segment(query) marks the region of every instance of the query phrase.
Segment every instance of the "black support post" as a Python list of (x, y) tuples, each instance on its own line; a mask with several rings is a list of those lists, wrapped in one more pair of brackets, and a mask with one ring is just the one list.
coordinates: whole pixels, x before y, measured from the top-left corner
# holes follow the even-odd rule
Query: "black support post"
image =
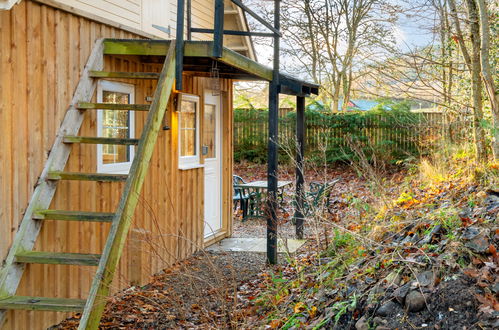
[[(274, 36), (274, 50), (273, 77), (269, 87), (269, 131), (268, 154), (268, 203), (267, 226), (267, 262), (270, 264), (277, 264), (277, 194), (278, 176), (277, 172), (278, 168), (278, 121), (279, 91), (280, 87), (279, 82), (280, 38), (277, 32)], [(274, 0), (274, 29), (279, 32), (280, 26), (280, 0)]]
[(192, 0), (187, 0), (186, 7), (187, 25), (187, 40), (192, 40)]
[(296, 237), (299, 239), (303, 239), (303, 228), (304, 216), (303, 212), (304, 208), (304, 166), (303, 164), (305, 148), (305, 98), (302, 96), (297, 96), (296, 138), (297, 147), (296, 156), (296, 188), (295, 201), (296, 209), (294, 214), (296, 230)]
[(175, 76), (176, 80), (175, 89), (178, 90), (182, 90), (182, 83), (183, 85), (182, 78), (183, 66), (184, 44), (184, 18), (185, 4), (185, 0), (177, 0), (177, 18), (176, 41), (176, 71)]
[(224, 0), (215, 0), (214, 26), (214, 37), (213, 56), (217, 58), (222, 57), (223, 45), (224, 23)]

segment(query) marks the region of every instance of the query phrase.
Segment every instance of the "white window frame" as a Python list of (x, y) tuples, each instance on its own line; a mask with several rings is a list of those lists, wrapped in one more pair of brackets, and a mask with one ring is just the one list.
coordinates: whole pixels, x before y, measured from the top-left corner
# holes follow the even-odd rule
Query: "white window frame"
[[(97, 170), (99, 173), (128, 174), (134, 158), (135, 149), (133, 145), (129, 146), (130, 160), (127, 162), (108, 164), (103, 163), (103, 144), (97, 144)], [(112, 81), (100, 80), (97, 87), (97, 102), (99, 103), (103, 102), (103, 91), (107, 91), (130, 94), (129, 99), (130, 104), (135, 104), (135, 85)], [(97, 136), (102, 137), (103, 115), (103, 111), (111, 111), (109, 110), (97, 110)], [(134, 111), (129, 111), (129, 131), (130, 135), (129, 138), (134, 138), (135, 134), (135, 115)]]
[[(200, 163), (200, 115), (201, 111), (200, 102), (200, 97), (196, 95), (182, 93), (179, 100), (180, 104), (178, 106), (178, 130), (177, 134), (178, 140), (178, 149), (179, 165), (179, 169), (185, 170), (190, 169), (204, 167)], [(194, 102), (196, 109), (196, 118), (195, 155), (193, 156), (181, 156), (181, 151), (182, 141), (180, 131), (181, 133), (182, 101), (187, 101)]]

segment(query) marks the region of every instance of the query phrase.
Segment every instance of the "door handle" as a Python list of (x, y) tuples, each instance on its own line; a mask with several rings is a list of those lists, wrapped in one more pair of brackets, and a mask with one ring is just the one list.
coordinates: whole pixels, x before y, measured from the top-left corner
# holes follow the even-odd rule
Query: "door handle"
[(203, 145), (202, 148), (202, 154), (203, 156), (208, 154), (209, 148), (207, 145)]

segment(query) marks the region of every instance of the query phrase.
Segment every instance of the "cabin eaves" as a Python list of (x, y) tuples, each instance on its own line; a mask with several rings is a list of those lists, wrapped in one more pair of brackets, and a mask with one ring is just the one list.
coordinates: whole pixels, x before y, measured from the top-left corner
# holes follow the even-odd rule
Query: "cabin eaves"
[(12, 8), (15, 4), (21, 1), (22, 0), (0, 0), (0, 10), (8, 10)]
[[(162, 39), (169, 40), (174, 39), (176, 31), (176, 0), (164, 0), (158, 1), (140, 0), (118, 1), (61, 0), (32, 0), (34, 1), (49, 6), (108, 25), (151, 39)], [(192, 0), (192, 11), (191, 24), (204, 28), (212, 28), (212, 12), (213, 0)], [(231, 2), (227, 2), (224, 11), (224, 24), (236, 30), (249, 31), (248, 23), (244, 12)], [(251, 59), (256, 61), (256, 54), (252, 40), (247, 36), (225, 36), (224, 40), (227, 47)], [(0, 10), (9, 10), (23, 0), (0, 0)], [(211, 40), (211, 36), (203, 34), (193, 34), (193, 40)]]

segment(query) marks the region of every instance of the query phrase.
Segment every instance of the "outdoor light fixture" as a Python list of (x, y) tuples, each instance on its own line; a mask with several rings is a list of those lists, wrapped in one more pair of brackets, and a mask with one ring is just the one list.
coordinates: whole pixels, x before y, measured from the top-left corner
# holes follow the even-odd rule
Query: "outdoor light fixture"
[(183, 93), (179, 92), (177, 92), (174, 99), (174, 108), (176, 112), (182, 112), (182, 105), (181, 107), (182, 101), (182, 97)]
[(221, 91), (220, 72), (219, 68), (218, 67), (218, 62), (214, 60), (212, 63), (212, 66), (210, 70), (210, 83), (213, 97), (214, 96), (219, 96)]

